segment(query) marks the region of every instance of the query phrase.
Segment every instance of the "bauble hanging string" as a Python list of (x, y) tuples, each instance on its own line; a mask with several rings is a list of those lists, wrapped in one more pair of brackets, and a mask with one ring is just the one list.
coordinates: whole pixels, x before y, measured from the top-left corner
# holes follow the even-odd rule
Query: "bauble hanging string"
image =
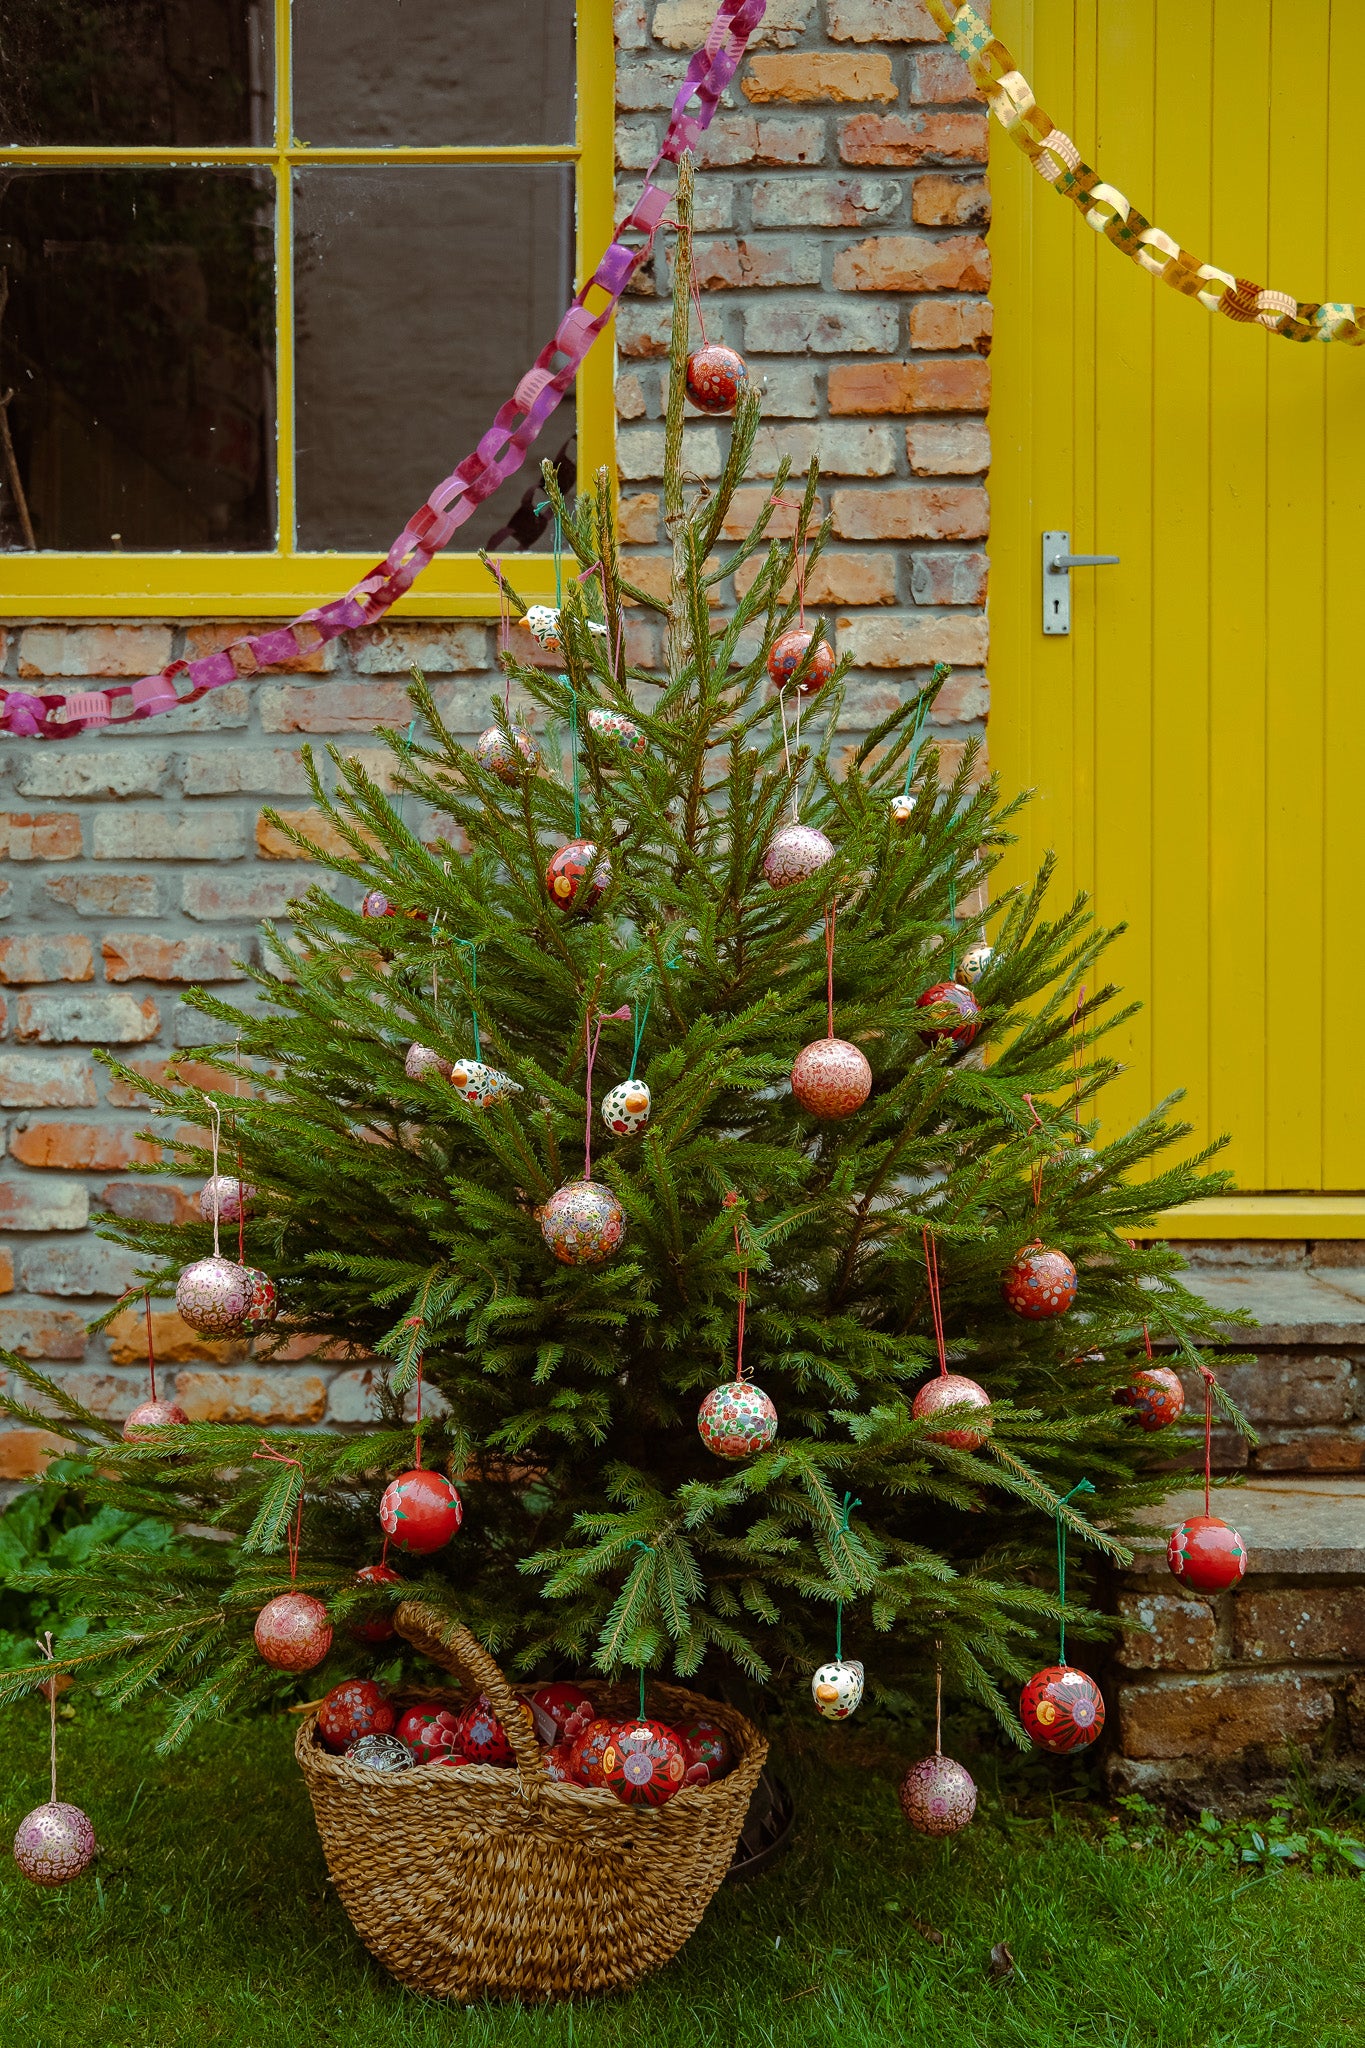
[(216, 1191), (211, 1206), (213, 1255), (190, 1263), (178, 1277), (175, 1297), (177, 1310), (185, 1322), (199, 1334), (216, 1337), (240, 1335), (251, 1306), (252, 1283), (245, 1266), (222, 1257), (220, 1246), (219, 1161), (221, 1113), (215, 1101), (204, 1095), (210, 1114), (212, 1162), (211, 1187)]
[(258, 1614), (254, 1628), (255, 1645), (265, 1661), (277, 1668), (294, 1673), (309, 1671), (324, 1661), (331, 1647), (333, 1631), (324, 1602), (294, 1589), (301, 1545), (305, 1488), (305, 1469), (301, 1459), (275, 1450), (263, 1437), (260, 1448), (251, 1454), (253, 1460), (271, 1460), (298, 1471), (297, 1505), (285, 1528), (291, 1590), (274, 1597)]
[(938, 1838), (962, 1831), (974, 1817), (977, 1799), (976, 1785), (964, 1767), (942, 1753), (942, 1679), (941, 1646), (936, 1643), (935, 1681), (936, 1685), (935, 1745), (934, 1754), (909, 1767), (898, 1793), (904, 1817), (916, 1831)]
[[(832, 859), (835, 851), (833, 844), (823, 832), (799, 822), (799, 800), (800, 696), (795, 706), (795, 737), (789, 733), (785, 689), (779, 691), (778, 708), (781, 722), (784, 768), (791, 785), (792, 821), (775, 832), (764, 854), (763, 865), (766, 878), (772, 888), (783, 888), (808, 879)], [(793, 768), (793, 746), (798, 758)]]
[(698, 409), (712, 415), (731, 413), (750, 382), (744, 357), (724, 344), (710, 342), (707, 338), (702, 300), (692, 250), (692, 240), (687, 236), (689, 284), (701, 337), (701, 346), (688, 355), (685, 368), (686, 395)]
[(749, 1272), (742, 1245), (739, 1224), (740, 1199), (733, 1191), (724, 1198), (723, 1206), (733, 1213), (733, 1238), (738, 1271), (735, 1378), (711, 1390), (699, 1407), (697, 1425), (704, 1445), (716, 1455), (733, 1460), (755, 1455), (770, 1446), (778, 1431), (778, 1414), (770, 1397), (749, 1378), (744, 1359)]
[[(835, 666), (834, 652), (826, 639), (816, 641), (813, 632), (805, 627), (805, 583), (807, 567), (807, 545), (804, 535), (798, 535), (795, 549), (795, 575), (798, 606), (798, 624), (784, 631), (775, 638), (767, 659), (768, 675), (780, 694), (790, 687), (796, 688), (798, 704), (798, 745), (800, 698), (817, 694), (832, 677)], [(780, 496), (774, 503), (783, 502)]]
[[(60, 1887), (83, 1874), (98, 1853), (94, 1829), (87, 1815), (77, 1806), (57, 1800), (57, 1689), (55, 1667), (43, 1685), (49, 1704), (50, 1800), (30, 1811), (20, 1823), (13, 1841), (14, 1864), (29, 1881), (46, 1888)], [(54, 1656), (50, 1631), (37, 1638), (42, 1654), (52, 1663)]]
[[(824, 1718), (841, 1721), (852, 1715), (861, 1703), (865, 1686), (864, 1664), (857, 1660), (844, 1660), (842, 1648), (842, 1619), (844, 1602), (841, 1595), (836, 1601), (836, 1654), (834, 1660), (817, 1668), (811, 1679), (811, 1693), (816, 1710)], [(852, 1508), (863, 1505), (847, 1491), (842, 1502), (841, 1533), (848, 1533)]]
[[(1033, 1321), (1055, 1318), (1067, 1312), (1075, 1302), (1079, 1282), (1074, 1264), (1063, 1252), (1046, 1247), (1037, 1236), (1019, 1252), (1001, 1276), (1001, 1295), (1006, 1305), (1016, 1316)], [(1030, 1160), (1031, 1193), (1036, 1218), (1040, 1209), (1043, 1190), (1045, 1159), (1036, 1148)], [(1031, 1115), (1030, 1134), (1045, 1128), (1030, 1094), (1023, 1097)]]
[(951, 673), (950, 664), (939, 662), (934, 665), (929, 684), (921, 695), (909, 741), (902, 790), (890, 803), (890, 813), (893, 823), (903, 826), (909, 823), (914, 811), (914, 800), (911, 789), (930, 706), (938, 690)]
[(936, 1345), (938, 1374), (919, 1389), (912, 1404), (912, 1415), (917, 1422), (933, 1418), (945, 1410), (979, 1410), (981, 1418), (973, 1427), (960, 1423), (945, 1429), (926, 1431), (927, 1440), (958, 1450), (972, 1452), (980, 1448), (990, 1431), (990, 1397), (984, 1388), (968, 1376), (948, 1370), (936, 1237), (927, 1225), (921, 1228), (932, 1326)]
[(866, 1103), (872, 1087), (872, 1070), (860, 1047), (834, 1035), (833, 968), (837, 903), (832, 899), (826, 910), (827, 1037), (808, 1043), (798, 1054), (791, 1070), (790, 1083), (794, 1095), (806, 1111), (824, 1121), (842, 1120), (855, 1114)]
[[(391, 1480), (380, 1500), (379, 1519), (386, 1536), (385, 1559), (389, 1540), (404, 1552), (427, 1556), (444, 1547), (458, 1532), (463, 1522), (463, 1506), (458, 1490), (445, 1475), (424, 1467), (422, 1440), (423, 1355), (419, 1351), (415, 1368), (414, 1466)], [(421, 1330), (421, 1316), (408, 1317), (406, 1327)]]
[(1132, 1420), (1144, 1431), (1154, 1433), (1168, 1427), (1180, 1418), (1185, 1406), (1184, 1388), (1178, 1374), (1171, 1369), (1154, 1364), (1149, 1325), (1144, 1322), (1142, 1331), (1147, 1364), (1133, 1375), (1126, 1385), (1114, 1391), (1114, 1401), (1130, 1408)]
[(581, 838), (580, 750), (578, 693), (568, 677), (559, 678), (568, 696), (574, 837), (552, 855), (544, 875), (551, 904), (562, 911), (585, 911), (594, 908), (610, 885), (614, 874), (609, 856), (594, 842)]
[(601, 1115), (606, 1128), (617, 1137), (636, 1136), (648, 1123), (652, 1106), (650, 1088), (637, 1075), (638, 1060), (653, 997), (652, 989), (642, 1005), (637, 1001), (633, 1010), (626, 1008), (625, 1017), (633, 1017), (633, 1045), (628, 1078), (608, 1091), (601, 1104)]
[(1216, 1376), (1202, 1363), (1199, 1368), (1204, 1382), (1205, 1402), (1204, 1433), (1204, 1515), (1190, 1517), (1171, 1532), (1167, 1554), (1169, 1570), (1181, 1583), (1197, 1593), (1215, 1594), (1227, 1591), (1241, 1580), (1247, 1568), (1247, 1552), (1239, 1532), (1225, 1521), (1211, 1515), (1211, 1464), (1213, 1397)]
[(475, 760), (506, 786), (513, 787), (544, 766), (540, 750), (532, 734), (512, 717), (510, 698), (511, 679), (510, 654), (511, 619), (509, 594), (499, 559), (488, 562), (497, 582), (499, 609), (497, 636), (497, 657), (504, 674), (504, 724), (495, 723), (483, 731), (475, 746)]
[(1084, 1478), (1059, 1500), (1055, 1512), (1057, 1549), (1059, 1624), (1059, 1663), (1039, 1670), (1025, 1685), (1020, 1695), (1020, 1717), (1035, 1746), (1059, 1754), (1088, 1746), (1096, 1740), (1104, 1727), (1105, 1707), (1102, 1693), (1090, 1674), (1067, 1664), (1065, 1639), (1066, 1561), (1066, 1525), (1062, 1508), (1079, 1494), (1094, 1494), (1095, 1488)]
[[(585, 1008), (584, 1024), (586, 1056), (583, 1177), (556, 1190), (538, 1213), (544, 1242), (562, 1264), (574, 1265), (602, 1263), (619, 1249), (625, 1233), (625, 1212), (611, 1187), (591, 1179), (592, 1115), (592, 1077), (603, 1020), (592, 1001)], [(630, 1018), (628, 1005), (611, 1014), (618, 1019)]]
[[(638, 1666), (638, 1717), (633, 1721), (627, 1718), (612, 1726), (601, 1750), (600, 1767), (601, 1781), (623, 1804), (657, 1806), (664, 1804), (683, 1788), (687, 1770), (687, 1760), (681, 1739), (672, 1727), (647, 1717), (645, 1665)], [(639, 1537), (628, 1544), (627, 1549), (653, 1555), (653, 1546)]]
[(189, 1417), (176, 1402), (158, 1398), (156, 1380), (151, 1296), (149, 1289), (143, 1293), (150, 1398), (133, 1409), (123, 1426), (122, 1435), (126, 1442), (156, 1441), (152, 1432), (169, 1427), (188, 1423)]

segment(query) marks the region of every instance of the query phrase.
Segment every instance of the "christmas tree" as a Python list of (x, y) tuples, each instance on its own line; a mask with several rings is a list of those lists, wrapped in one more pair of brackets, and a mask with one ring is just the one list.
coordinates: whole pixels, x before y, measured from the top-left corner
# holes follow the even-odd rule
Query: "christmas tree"
[[(840, 732), (845, 668), (803, 606), (804, 574), (826, 543), (812, 467), (789, 541), (768, 538), (785, 467), (746, 538), (715, 557), (754, 443), (760, 401), (741, 387), (719, 482), (685, 485), (690, 246), (683, 169), (666, 431), (670, 595), (658, 601), (622, 576), (609, 477), (567, 504), (548, 465), (545, 486), (575, 566), (557, 612), (529, 618), (560, 659), (554, 672), (503, 657), (507, 687), (475, 752), (452, 737), (419, 676), (410, 735), (390, 734), (398, 801), (341, 755), (335, 794), (313, 788), (345, 854), (298, 841), (333, 879), (310, 889), (269, 945), (251, 1009), (192, 995), (215, 1029), (213, 1096), (128, 1075), (183, 1138), (160, 1138), (175, 1172), (228, 1169), (251, 1193), (222, 1184), (216, 1225), (103, 1224), (143, 1254), (149, 1294), (178, 1296), (202, 1329), (255, 1329), (259, 1349), (310, 1335), (384, 1360), (379, 1421), (351, 1434), (142, 1420), (127, 1439), (17, 1357), (86, 1501), (177, 1527), (172, 1546), (103, 1548), (43, 1585), (101, 1628), (57, 1642), (58, 1667), (82, 1670), (115, 1706), (154, 1688), (169, 1703), (168, 1744), (205, 1716), (270, 1700), (289, 1682), (256, 1648), (257, 1614), (288, 1588), (325, 1604), (336, 1638), (311, 1690), (394, 1658), (386, 1614), (407, 1590), (456, 1615), (516, 1674), (672, 1672), (721, 1692), (733, 1681), (799, 1685), (842, 1644), (883, 1699), (925, 1699), (939, 1657), (949, 1690), (984, 1702), (1022, 1740), (1007, 1695), (1049, 1649), (1056, 1620), (1055, 1523), (1091, 1556), (1121, 1555), (1125, 1519), (1162, 1493), (1147, 1438), (1115, 1398), (1143, 1363), (1146, 1329), (1194, 1364), (1213, 1324), (1167, 1249), (1132, 1239), (1156, 1213), (1220, 1186), (1203, 1158), (1157, 1165), (1183, 1134), (1162, 1111), (1098, 1143), (1107, 1036), (1127, 1013), (1096, 971), (1107, 940), (1082, 900), (1051, 910), (1046, 876), (987, 900), (1013, 813), (968, 747), (950, 773), (924, 727), (943, 669), (855, 745)], [(664, 614), (662, 672), (626, 660), (627, 607)], [(4, 1675), (0, 1697), (43, 1682), (47, 1663)], [(391, 1480), (423, 1472), (416, 1525)], [(711, 598), (747, 562), (755, 573), (731, 604)], [(270, 1276), (248, 1301), (241, 1262)]]

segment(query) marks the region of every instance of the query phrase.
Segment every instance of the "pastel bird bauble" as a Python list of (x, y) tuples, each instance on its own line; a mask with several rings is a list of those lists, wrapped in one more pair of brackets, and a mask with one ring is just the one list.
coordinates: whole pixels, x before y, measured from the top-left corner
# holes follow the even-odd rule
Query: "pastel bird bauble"
[(524, 614), (524, 624), (540, 646), (553, 653), (561, 653), (563, 649), (560, 627), (560, 616), (558, 608), (540, 604), (530, 606)]
[(561, 910), (590, 910), (598, 903), (612, 880), (612, 869), (609, 857), (599, 851), (595, 843), (584, 839), (574, 839), (558, 850), (547, 864), (545, 879), (551, 902)]
[(797, 1056), (791, 1071), (791, 1089), (803, 1108), (816, 1117), (826, 1121), (842, 1120), (856, 1113), (867, 1101), (872, 1085), (872, 1070), (860, 1047), (839, 1038), (830, 1037), (808, 1043)]
[(514, 1760), (514, 1753), (503, 1726), (486, 1695), (481, 1695), (457, 1717), (454, 1748), (470, 1762), (497, 1765), (511, 1764)]
[(345, 1752), (348, 1760), (369, 1770), (388, 1772), (411, 1769), (415, 1761), (411, 1750), (396, 1735), (383, 1733), (368, 1733), (359, 1737)]
[(1216, 1594), (1226, 1591), (1240, 1581), (1246, 1571), (1247, 1553), (1241, 1536), (1233, 1527), (1217, 1517), (1198, 1515), (1188, 1519), (1172, 1531), (1168, 1544), (1167, 1558), (1170, 1571), (1183, 1584), (1200, 1593)]
[(618, 1136), (633, 1136), (648, 1124), (652, 1106), (650, 1090), (643, 1081), (632, 1078), (613, 1087), (602, 1100), (601, 1116), (608, 1129)]
[[(941, 1373), (925, 1383), (917, 1392), (912, 1405), (912, 1414), (916, 1420), (928, 1419), (947, 1409), (969, 1406), (986, 1416), (991, 1404), (989, 1395), (978, 1383), (963, 1374)], [(980, 1429), (960, 1425), (926, 1432), (928, 1440), (963, 1451), (974, 1451), (980, 1448), (990, 1433), (990, 1421), (985, 1418)]]
[(442, 1473), (417, 1467), (392, 1479), (381, 1499), (378, 1518), (385, 1533), (401, 1551), (416, 1555), (429, 1555), (444, 1547), (457, 1534), (463, 1519), (462, 1501), (456, 1488)]
[(957, 1833), (970, 1823), (975, 1813), (977, 1792), (973, 1779), (965, 1768), (949, 1757), (935, 1754), (911, 1766), (901, 1783), (899, 1795), (902, 1811), (909, 1824), (920, 1833), (939, 1837)]
[(313, 1596), (296, 1592), (288, 1592), (275, 1596), (258, 1614), (254, 1629), (255, 1645), (266, 1662), (281, 1670), (300, 1673), (313, 1669), (324, 1660), (330, 1650), (333, 1632), (325, 1604)]
[(176, 1308), (184, 1322), (202, 1336), (231, 1336), (239, 1333), (251, 1300), (251, 1282), (246, 1268), (216, 1254), (193, 1262), (182, 1271), (176, 1285)]
[(625, 1213), (610, 1187), (594, 1181), (576, 1181), (556, 1190), (538, 1214), (544, 1242), (562, 1264), (573, 1265), (600, 1263), (618, 1251), (625, 1233)]
[(446, 1753), (461, 1754), (457, 1740), (459, 1716), (436, 1702), (409, 1707), (398, 1721), (396, 1733), (411, 1751), (417, 1764), (421, 1765), (440, 1760)]
[(731, 413), (748, 385), (748, 369), (743, 357), (736, 351), (723, 344), (708, 343), (688, 355), (684, 377), (687, 396), (698, 409), (711, 414)]
[(205, 1222), (214, 1221), (215, 1207), (220, 1224), (235, 1224), (250, 1212), (251, 1201), (255, 1191), (234, 1175), (213, 1175), (206, 1182), (198, 1196), (199, 1213)]
[(154, 1440), (151, 1433), (168, 1427), (187, 1424), (190, 1418), (176, 1402), (161, 1399), (144, 1402), (133, 1410), (122, 1427), (122, 1438), (128, 1442), (140, 1442)]
[(1091, 1745), (1104, 1727), (1105, 1707), (1101, 1691), (1089, 1674), (1075, 1667), (1060, 1665), (1041, 1669), (1025, 1685), (1020, 1696), (1020, 1716), (1026, 1731), (1036, 1746), (1059, 1754)]
[(974, 986), (985, 972), (993, 957), (993, 947), (983, 942), (970, 947), (964, 952), (960, 964), (960, 970), (968, 986)]
[(641, 758), (646, 753), (648, 744), (646, 733), (637, 723), (618, 710), (607, 707), (594, 707), (589, 710), (587, 721), (590, 732), (606, 748), (609, 765), (611, 751)]
[(325, 1747), (335, 1753), (342, 1753), (363, 1734), (386, 1734), (394, 1731), (397, 1717), (393, 1707), (380, 1687), (371, 1680), (350, 1679), (329, 1691), (318, 1711), (317, 1732)]
[(824, 1718), (841, 1721), (852, 1715), (861, 1703), (865, 1688), (865, 1671), (861, 1660), (830, 1661), (817, 1669), (811, 1680), (812, 1699), (817, 1711)]
[[(350, 1633), (356, 1639), (365, 1643), (374, 1644), (391, 1640), (396, 1632), (390, 1613), (386, 1610), (351, 1626)], [(360, 1568), (355, 1574), (355, 1583), (359, 1586), (373, 1586), (402, 1583), (401, 1574), (385, 1563), (378, 1563)]]
[(905, 827), (910, 823), (914, 815), (915, 799), (908, 794), (900, 794), (890, 800), (889, 813), (892, 823), (898, 827)]
[(1028, 1320), (1042, 1320), (1057, 1317), (1067, 1312), (1075, 1301), (1078, 1283), (1075, 1266), (1065, 1254), (1036, 1243), (1022, 1249), (1001, 1277), (1001, 1296), (1012, 1312)]
[(763, 866), (766, 879), (773, 888), (784, 888), (808, 879), (822, 869), (834, 856), (835, 848), (826, 835), (816, 828), (800, 824), (788, 824), (774, 835), (763, 856)]
[(724, 1777), (734, 1765), (733, 1747), (726, 1730), (713, 1720), (695, 1717), (674, 1726), (685, 1755), (685, 1783), (711, 1783)]
[(698, 1412), (698, 1430), (706, 1447), (721, 1458), (738, 1459), (758, 1454), (772, 1443), (778, 1432), (778, 1417), (774, 1404), (765, 1392), (748, 1380), (737, 1380), (717, 1386), (703, 1399)]
[(606, 1784), (601, 1760), (619, 1723), (609, 1718), (599, 1717), (590, 1722), (588, 1727), (574, 1742), (571, 1749), (571, 1768), (575, 1781), (586, 1786), (601, 1788)]
[(1152, 1433), (1165, 1429), (1179, 1419), (1185, 1407), (1184, 1389), (1178, 1375), (1169, 1367), (1151, 1366), (1137, 1371), (1127, 1385), (1114, 1391), (1115, 1402), (1127, 1406), (1133, 1419), (1142, 1430)]
[(275, 1321), (278, 1311), (278, 1300), (273, 1282), (260, 1268), (244, 1267), (249, 1283), (249, 1294), (247, 1308), (241, 1323), (242, 1333), (251, 1336), (259, 1335)]
[(446, 1075), (452, 1085), (472, 1108), (483, 1109), (524, 1090), (505, 1073), (478, 1060), (461, 1058), (451, 1064)]
[(30, 1811), (20, 1823), (13, 1841), (13, 1858), (19, 1870), (29, 1881), (46, 1888), (60, 1887), (79, 1877), (96, 1857), (97, 1845), (93, 1827), (86, 1813), (71, 1803), (59, 1801), (45, 1803)]
[(931, 1028), (920, 1032), (922, 1043), (930, 1047), (949, 1041), (958, 1048), (970, 1047), (980, 1030), (980, 1008), (971, 990), (954, 980), (936, 982), (917, 998), (917, 1008), (939, 1010), (941, 1019)]
[(554, 1723), (560, 1741), (571, 1744), (590, 1727), (595, 1717), (595, 1707), (589, 1696), (578, 1685), (565, 1681), (553, 1681), (539, 1687), (531, 1694), (531, 1704)]
[(623, 1803), (656, 1806), (667, 1802), (682, 1788), (687, 1767), (682, 1746), (674, 1730), (653, 1720), (638, 1720), (616, 1727), (603, 1753), (602, 1766), (605, 1784)]
[(493, 774), (506, 786), (515, 786), (528, 775), (539, 772), (544, 763), (536, 740), (528, 731), (518, 726), (512, 727), (510, 736), (496, 723), (481, 734), (475, 746), (475, 758), (478, 764)]
[(452, 1064), (431, 1048), (415, 1042), (408, 1049), (404, 1063), (406, 1076), (415, 1081), (423, 1078), (426, 1074), (435, 1072), (448, 1080), (452, 1074)]
[(380, 919), (394, 916), (398, 913), (384, 892), (376, 888), (368, 891), (362, 899), (361, 908), (362, 917), (368, 919)]

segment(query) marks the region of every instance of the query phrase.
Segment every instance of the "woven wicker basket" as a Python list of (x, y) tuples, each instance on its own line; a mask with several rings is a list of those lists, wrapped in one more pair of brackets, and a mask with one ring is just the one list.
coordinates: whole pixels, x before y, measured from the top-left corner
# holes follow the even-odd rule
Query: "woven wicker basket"
[[(373, 1955), (403, 1982), (423, 1992), (462, 2000), (501, 1995), (548, 2000), (624, 1987), (671, 1959), (690, 1935), (726, 1874), (768, 1747), (754, 1726), (732, 1708), (667, 1685), (653, 1687), (670, 1717), (703, 1714), (724, 1726), (736, 1750), (735, 1768), (716, 1784), (686, 1788), (659, 1808), (622, 1805), (610, 1791), (561, 1784), (545, 1774), (538, 1743), (498, 1666), (465, 1628), (411, 1600), (396, 1611), (398, 1629), (419, 1651), (492, 1701), (517, 1756), (517, 1768), (427, 1765), (391, 1774), (376, 1773), (326, 1751), (315, 1737), (315, 1712), (302, 1721), (294, 1748), (307, 1784), (332, 1879), (355, 1929)], [(599, 1691), (599, 1710), (630, 1709), (629, 1691)]]

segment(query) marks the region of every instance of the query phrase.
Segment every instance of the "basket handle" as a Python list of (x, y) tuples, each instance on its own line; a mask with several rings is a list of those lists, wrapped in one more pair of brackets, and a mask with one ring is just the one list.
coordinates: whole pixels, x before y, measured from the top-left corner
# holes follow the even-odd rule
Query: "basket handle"
[(488, 1697), (509, 1740), (519, 1769), (528, 1776), (548, 1778), (540, 1748), (526, 1710), (511, 1689), (498, 1664), (464, 1625), (421, 1601), (405, 1600), (397, 1607), (393, 1619), (398, 1633), (437, 1666), (462, 1678)]

